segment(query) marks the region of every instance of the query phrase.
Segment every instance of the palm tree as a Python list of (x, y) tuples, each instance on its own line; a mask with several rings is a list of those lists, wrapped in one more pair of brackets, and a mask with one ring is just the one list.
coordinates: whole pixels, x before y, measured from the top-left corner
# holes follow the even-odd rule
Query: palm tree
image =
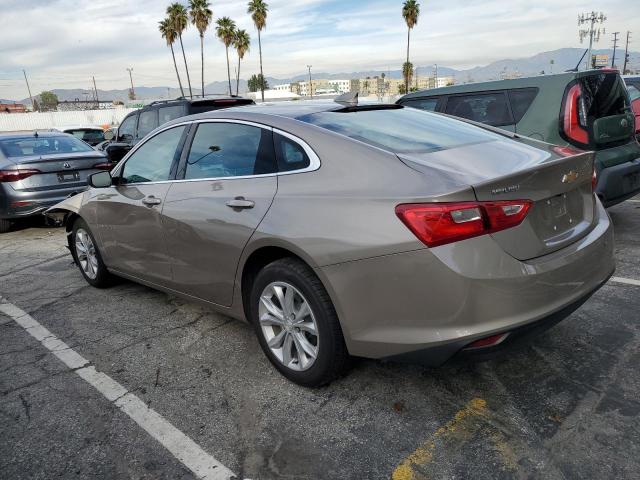
[(159, 29), (163, 38), (166, 40), (168, 46), (170, 47), (178, 81), (182, 96), (184, 96), (184, 92), (181, 81), (175, 57), (173, 46), (177, 36), (175, 30), (173, 29), (171, 21), (167, 18), (159, 22)]
[(188, 14), (186, 9), (182, 4), (175, 2), (168, 7), (166, 12), (175, 32), (176, 32), (180, 41), (187, 77), (190, 95), (191, 98), (193, 98), (187, 62), (182, 39), (182, 32), (188, 27)]
[[(260, 76), (264, 79), (262, 62), (261, 39), (261, 32), (266, 26), (266, 22), (268, 9), (268, 5), (262, 0), (250, 0), (248, 7), (247, 13), (250, 13), (258, 33), (260, 68)], [(261, 98), (264, 103), (264, 84), (261, 84)]]
[[(415, 0), (406, 0), (403, 5), (402, 15), (406, 23), (408, 28), (407, 45), (407, 58), (406, 63), (409, 64), (410, 62), (409, 56), (410, 34), (411, 30), (417, 23), (420, 12), (420, 7), (419, 3)], [(405, 91), (408, 92), (409, 90), (409, 77), (405, 74)]]
[(189, 13), (192, 24), (197, 28), (200, 37), (201, 55), (201, 80), (202, 96), (204, 97), (205, 93), (204, 84), (204, 58), (203, 47), (204, 35), (211, 22), (213, 13), (207, 0), (189, 0)]
[(235, 36), (236, 25), (234, 21), (228, 17), (222, 17), (216, 21), (216, 33), (218, 38), (224, 43), (226, 50), (227, 65), (228, 71), (229, 91), (229, 95), (233, 95), (232, 94), (229, 58), (228, 50), (230, 45), (233, 43)]
[(236, 82), (236, 95), (240, 94), (239, 93), (239, 89), (240, 67), (241, 61), (249, 50), (250, 46), (250, 36), (244, 29), (235, 31), (235, 36), (233, 42), (234, 48), (236, 49), (238, 57), (238, 66)]

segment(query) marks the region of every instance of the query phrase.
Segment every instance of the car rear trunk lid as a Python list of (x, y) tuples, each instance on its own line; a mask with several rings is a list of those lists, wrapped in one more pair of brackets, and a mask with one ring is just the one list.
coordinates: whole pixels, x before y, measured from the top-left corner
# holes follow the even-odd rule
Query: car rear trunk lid
[(450, 191), (471, 185), (478, 201), (531, 200), (533, 204), (523, 222), (518, 226), (491, 234), (494, 239), (504, 250), (517, 259), (526, 260), (541, 256), (560, 249), (584, 237), (593, 228), (595, 219), (595, 200), (592, 192), (593, 152), (573, 151), (569, 157), (556, 147), (527, 139), (506, 139), (423, 154), (398, 155), (401, 160), (427, 176), (431, 185), (445, 185)]
[(99, 170), (96, 165), (103, 164), (108, 161), (101, 152), (84, 152), (57, 154), (51, 154), (44, 156), (35, 155), (22, 157), (11, 157), (9, 160), (16, 164), (15, 170), (38, 170), (38, 173), (16, 182), (8, 184), (16, 191), (36, 191), (54, 189), (64, 189), (74, 187), (83, 187), (87, 182), (87, 176)]

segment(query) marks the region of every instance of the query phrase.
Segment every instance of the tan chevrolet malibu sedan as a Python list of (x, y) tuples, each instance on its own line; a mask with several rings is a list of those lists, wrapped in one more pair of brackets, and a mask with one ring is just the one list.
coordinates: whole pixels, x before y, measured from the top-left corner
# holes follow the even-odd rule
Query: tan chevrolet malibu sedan
[(126, 155), (112, 171), (91, 175), (88, 189), (51, 208), (50, 215), (64, 216), (71, 251), (83, 277), (93, 286), (106, 287), (118, 276), (194, 300), (253, 325), (266, 356), (286, 378), (308, 387), (325, 384), (346, 371), (350, 356), (403, 359), (438, 365), (460, 352), (489, 352), (564, 319), (590, 297), (614, 273), (613, 232), (609, 217), (594, 193), (593, 154), (571, 152), (513, 134), (398, 105), (306, 102), (243, 107), (180, 118), (153, 131)]

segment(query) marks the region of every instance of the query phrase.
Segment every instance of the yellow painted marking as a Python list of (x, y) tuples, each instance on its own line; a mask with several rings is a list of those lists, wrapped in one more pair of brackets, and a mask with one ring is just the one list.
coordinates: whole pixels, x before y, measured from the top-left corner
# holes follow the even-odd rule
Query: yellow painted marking
[(397, 466), (392, 475), (392, 480), (416, 480), (416, 473), (413, 467), (426, 465), (432, 460), (436, 446), (435, 441), (438, 439), (446, 439), (457, 435), (461, 435), (465, 437), (470, 434), (469, 430), (468, 420), (480, 416), (486, 415), (486, 401), (479, 398), (474, 398), (461, 410), (456, 413), (453, 419), (440, 428), (420, 447), (407, 457)]

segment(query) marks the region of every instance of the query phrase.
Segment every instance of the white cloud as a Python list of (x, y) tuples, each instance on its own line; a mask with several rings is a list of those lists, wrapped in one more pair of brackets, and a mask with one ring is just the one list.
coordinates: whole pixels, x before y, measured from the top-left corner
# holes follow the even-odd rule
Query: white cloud
[[(149, 0), (2, 0), (0, 8), (3, 25), (0, 33), (0, 98), (22, 98), (27, 97), (21, 70), (27, 69), (34, 92), (54, 88), (87, 88), (93, 74), (100, 88), (127, 88), (128, 82), (127, 67), (134, 67), (134, 82), (144, 86), (177, 85), (170, 54), (156, 27), (169, 1)], [(351, 71), (373, 68), (377, 69), (398, 68), (405, 54), (406, 28), (400, 13), (402, 1), (384, 0), (267, 0), (270, 6), (267, 28), (262, 35), (265, 73), (270, 76), (287, 76), (304, 73), (306, 64), (312, 64), (314, 71)], [(578, 13), (593, 8), (591, 4), (581, 0), (540, 0), (534, 3), (526, 0), (454, 0), (439, 3), (423, 0), (421, 17), (412, 34), (412, 61), (419, 66), (434, 63), (455, 67), (469, 67), (504, 58), (520, 57), (567, 46), (579, 46), (576, 19)], [(213, 0), (214, 17), (229, 16), (251, 34), (253, 45), (242, 66), (243, 78), (258, 71), (257, 35), (246, 9), (246, 0)], [(599, 5), (609, 16), (607, 31), (625, 31), (640, 24), (640, 3), (627, 0), (607, 0)], [(226, 79), (224, 48), (211, 29), (205, 37), (205, 81)], [(192, 27), (183, 36), (194, 87), (199, 83), (199, 38)], [(610, 46), (608, 34), (599, 45)]]

